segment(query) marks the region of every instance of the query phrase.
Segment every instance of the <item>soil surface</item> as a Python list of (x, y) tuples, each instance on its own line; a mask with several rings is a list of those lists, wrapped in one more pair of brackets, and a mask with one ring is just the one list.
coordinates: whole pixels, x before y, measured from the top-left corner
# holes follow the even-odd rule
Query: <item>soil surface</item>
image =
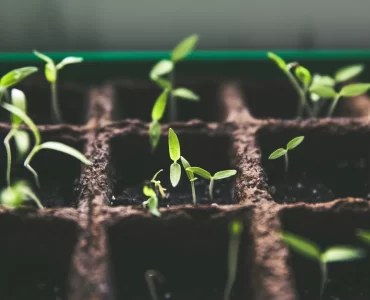
[[(212, 201), (209, 196), (209, 181), (199, 178), (195, 182), (195, 188), (197, 200), (197, 204), (204, 204), (208, 205), (213, 204), (221, 205), (230, 204), (235, 204), (236, 202), (234, 187), (234, 179), (231, 178), (215, 181), (213, 192), (214, 199)], [(176, 205), (193, 204), (193, 201), (191, 191), (191, 186), (189, 181), (181, 180), (178, 186), (177, 185), (174, 189), (169, 181), (162, 185), (167, 189), (167, 198), (159, 197), (159, 207), (168, 207)], [(142, 192), (145, 181), (142, 184), (129, 188), (118, 189), (122, 184), (118, 183), (116, 189), (117, 193), (112, 197), (114, 197), (109, 204), (113, 206), (124, 205), (124, 206), (135, 205), (141, 206), (143, 201), (144, 201), (148, 198)]]
[(7, 286), (6, 291), (0, 291), (0, 295), (1, 299), (6, 300), (28, 300), (32, 299), (43, 300), (62, 300), (66, 299), (63, 294), (65, 294), (61, 290), (59, 286), (50, 281), (41, 281), (37, 283), (31, 280), (31, 282), (22, 282), (22, 284), (17, 284), (13, 286)]

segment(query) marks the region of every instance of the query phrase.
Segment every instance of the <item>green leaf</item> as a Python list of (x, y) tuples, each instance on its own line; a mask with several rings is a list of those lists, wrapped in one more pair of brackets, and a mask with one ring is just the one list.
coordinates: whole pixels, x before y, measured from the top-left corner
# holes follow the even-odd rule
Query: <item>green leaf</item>
[(170, 171), (170, 180), (173, 187), (176, 187), (179, 182), (181, 178), (181, 166), (176, 162), (175, 162), (171, 164)]
[(334, 89), (333, 88), (328, 86), (324, 86), (314, 85), (309, 88), (309, 91), (312, 93), (317, 94), (320, 98), (324, 98), (324, 99), (328, 98), (332, 98), (336, 97), (336, 93)]
[(183, 59), (193, 51), (198, 41), (199, 37), (196, 33), (192, 35), (187, 37), (180, 42), (172, 51), (171, 55), (171, 59), (174, 63)]
[(150, 73), (150, 77), (153, 81), (154, 80), (159, 77), (160, 77), (169, 73), (173, 70), (174, 65), (172, 61), (168, 60), (162, 60), (155, 64)]
[(13, 187), (6, 187), (1, 191), (0, 198), (2, 205), (9, 208), (16, 208), (22, 205), (25, 199), (23, 197), (22, 193), (19, 192), (19, 190)]
[[(27, 113), (27, 104), (25, 94), (20, 90), (13, 88), (11, 92), (11, 97), (12, 105), (18, 108), (24, 112)], [(14, 126), (17, 126), (21, 124), (22, 123), (22, 119), (16, 115), (12, 114), (11, 115), (11, 121)]]
[(190, 100), (197, 101), (199, 100), (199, 96), (194, 93), (190, 90), (186, 88), (178, 88), (174, 90), (173, 89), (172, 95), (174, 95), (174, 96)]
[(38, 57), (48, 64), (54, 64), (53, 60), (51, 58), (44, 54), (35, 50), (32, 52)]
[(309, 70), (302, 66), (298, 66), (295, 70), (295, 74), (300, 81), (301, 81), (304, 86), (309, 86), (309, 85), (311, 82), (312, 78), (310, 73)]
[(155, 216), (160, 218), (161, 214), (158, 209), (158, 198), (155, 196), (152, 197), (150, 197), (147, 201), (143, 202), (143, 206), (145, 207), (147, 206), (150, 213)]
[(54, 63), (47, 63), (45, 66), (45, 76), (48, 81), (52, 83), (56, 81), (57, 79), (57, 69)]
[(334, 87), (335, 85), (335, 80), (329, 76), (325, 75), (314, 74), (313, 79), (312, 77), (312, 82), (311, 86), (323, 86)]
[(145, 196), (150, 197), (156, 197), (156, 195), (155, 191), (151, 188), (147, 186), (144, 186), (143, 188), (143, 192)]
[(152, 121), (149, 128), (149, 132), (150, 142), (152, 149), (153, 150), (155, 150), (158, 144), (160, 139), (161, 129), (160, 125), (158, 121)]
[(65, 57), (61, 62), (56, 65), (57, 70), (59, 70), (66, 66), (66, 65), (71, 64), (81, 63), (83, 60), (83, 58), (81, 57)]
[(189, 171), (191, 171), (196, 174), (204, 178), (209, 180), (212, 179), (212, 175), (207, 171), (206, 170), (199, 167), (191, 167), (186, 169)]
[(300, 254), (308, 258), (320, 261), (321, 254), (320, 251), (319, 247), (314, 243), (304, 238), (294, 234), (286, 232), (282, 232), (284, 233), (281, 233), (281, 239), (286, 243), (294, 250)]
[(7, 88), (12, 86), (20, 82), (21, 81), (25, 78), (34, 73), (38, 70), (36, 67), (22, 67), (24, 68), (15, 69), (9, 72), (3, 76), (0, 80), (0, 86)]
[(357, 236), (364, 241), (368, 243), (370, 243), (370, 230), (366, 230), (361, 229), (357, 230)]
[(335, 80), (338, 82), (344, 82), (352, 79), (362, 73), (364, 69), (364, 65), (360, 64), (356, 65), (347, 66), (338, 70), (335, 75)]
[(16, 146), (17, 151), (18, 153), (18, 157), (22, 158), (29, 150), (31, 145), (31, 141), (28, 132), (27, 132), (23, 130), (17, 130), (14, 134), (14, 138)]
[(225, 170), (217, 172), (213, 175), (214, 180), (218, 180), (230, 177), (235, 175), (238, 172), (235, 170)]
[(172, 85), (170, 81), (166, 79), (162, 78), (156, 78), (152, 80), (160, 87), (160, 88), (165, 89), (171, 90), (172, 89)]
[(186, 170), (191, 167), (191, 166), (187, 160), (182, 156), (181, 155), (181, 160), (183, 167), (185, 170), (188, 177), (190, 181), (194, 180), (194, 173), (192, 171)]
[(268, 58), (269, 58), (275, 62), (277, 64), (279, 68), (285, 71), (286, 71), (287, 67), (287, 65), (285, 61), (280, 57), (274, 53), (272, 52), (268, 52), (267, 54)]
[(167, 102), (168, 90), (164, 90), (157, 99), (153, 107), (152, 114), (152, 120), (157, 121), (159, 121), (163, 116), (166, 106)]
[(303, 142), (304, 138), (304, 136), (300, 136), (295, 138), (294, 138), (290, 141), (288, 142), (286, 150), (291, 150), (295, 148), (300, 144)]
[(352, 97), (357, 96), (363, 94), (369, 90), (370, 88), (370, 84), (366, 83), (358, 83), (354, 84), (348, 85), (342, 88), (340, 92), (340, 95), (346, 97)]
[(79, 160), (83, 163), (87, 165), (92, 165), (92, 163), (80, 152), (72, 147), (69, 146), (59, 142), (55, 142), (49, 141), (51, 142), (46, 142), (42, 144), (37, 147), (39, 151), (43, 149), (48, 149), (58, 151), (69, 155)]
[(366, 252), (362, 249), (356, 248), (349, 246), (345, 246), (339, 245), (341, 246), (335, 246), (331, 247), (324, 252), (321, 257), (321, 260), (325, 263), (333, 262), (348, 261), (359, 259), (364, 257)]
[(170, 128), (168, 133), (168, 137), (169, 153), (171, 159), (175, 162), (179, 159), (180, 159), (181, 154), (180, 151), (180, 144), (177, 136), (175, 132)]
[(282, 148), (280, 148), (271, 153), (268, 159), (276, 159), (286, 154), (287, 152), (287, 150)]
[(243, 231), (243, 224), (241, 220), (233, 220), (230, 224), (229, 228), (230, 234), (232, 234), (234, 236), (239, 236)]

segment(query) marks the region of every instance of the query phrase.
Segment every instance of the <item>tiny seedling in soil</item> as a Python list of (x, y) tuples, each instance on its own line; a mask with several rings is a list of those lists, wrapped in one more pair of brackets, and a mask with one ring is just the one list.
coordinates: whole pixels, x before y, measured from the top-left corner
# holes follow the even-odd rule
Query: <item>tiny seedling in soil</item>
[(8, 186), (1, 191), (0, 195), (0, 199), (1, 203), (4, 207), (11, 208), (17, 208), (23, 205), (24, 202), (29, 199), (34, 201), (40, 209), (44, 208), (41, 202), (27, 182), (23, 181), (17, 181), (13, 186)]
[(181, 160), (183, 167), (186, 171), (186, 173), (191, 184), (192, 196), (193, 200), (193, 204), (196, 205), (196, 197), (194, 181), (198, 179), (193, 175), (195, 174), (187, 169), (191, 167), (191, 166), (187, 160), (183, 157), (181, 155)]
[(289, 173), (288, 172), (288, 162), (289, 164), (288, 157), (288, 151), (289, 151), (295, 148), (300, 144), (301, 144), (304, 139), (304, 136), (300, 136), (295, 138), (288, 142), (286, 149), (282, 148), (280, 148), (271, 153), (271, 154), (269, 157), (270, 160), (276, 159), (282, 156), (284, 156), (285, 160), (285, 174)]
[(61, 111), (59, 105), (57, 91), (57, 83), (58, 71), (65, 67), (65, 66), (70, 64), (81, 63), (84, 59), (80, 57), (67, 57), (63, 59), (60, 63), (56, 64), (54, 62), (51, 58), (35, 50), (34, 49), (34, 54), (45, 62), (46, 62), (45, 69), (45, 76), (48, 82), (50, 82), (51, 86), (52, 109), (51, 114), (53, 120), (57, 123), (62, 123), (62, 118)]
[(170, 180), (173, 187), (176, 187), (179, 182), (181, 178), (181, 167), (179, 163), (177, 162), (180, 158), (181, 157), (180, 148), (180, 144), (177, 136), (175, 132), (174, 132), (171, 127), (168, 132), (168, 137), (169, 153), (170, 157), (173, 162), (170, 167)]
[(143, 207), (145, 208), (147, 207), (150, 213), (155, 216), (160, 217), (161, 215), (158, 209), (158, 198), (154, 190), (147, 186), (144, 186), (143, 191), (144, 195), (150, 198), (143, 202)]
[(236, 174), (236, 170), (227, 170), (216, 172), (213, 176), (207, 171), (199, 167), (190, 167), (185, 170), (190, 171), (208, 180), (210, 180), (209, 189), (210, 199), (213, 200), (213, 189), (214, 181), (224, 179), (235, 175)]
[(163, 169), (161, 169), (155, 174), (151, 180), (151, 184), (152, 183), (154, 184), (154, 188), (158, 195), (159, 194), (160, 194), (162, 198), (166, 198), (166, 192), (165, 194), (166, 189), (161, 185), (161, 181), (157, 180), (156, 179), (159, 174), (159, 173), (163, 171)]
[(328, 277), (327, 264), (333, 262), (339, 262), (350, 261), (360, 259), (365, 256), (365, 252), (363, 249), (355, 248), (350, 246), (342, 245), (338, 245), (330, 247), (323, 251), (313, 242), (307, 239), (297, 235), (287, 232), (283, 232), (281, 235), (282, 240), (294, 250), (301, 255), (318, 263), (320, 267), (321, 273), (321, 279), (320, 290), (319, 294), (321, 299), (323, 295), (327, 281)]
[(30, 164), (34, 156), (39, 152), (44, 149), (48, 149), (57, 151), (62, 152), (71, 156), (79, 160), (83, 163), (87, 165), (91, 165), (92, 164), (82, 153), (75, 149), (69, 146), (59, 142), (49, 142), (41, 143), (41, 136), (39, 131), (37, 127), (28, 115), (21, 109), (13, 105), (4, 102), (1, 106), (5, 109), (9, 111), (12, 115), (16, 116), (22, 120), (29, 128), (33, 134), (35, 143), (33, 147), (26, 158), (24, 162), (24, 166), (33, 174), (37, 186), (40, 187), (39, 178), (38, 173), (32, 168)]
[(243, 224), (241, 220), (236, 220), (232, 221), (229, 225), (229, 236), (228, 259), (228, 272), (227, 281), (224, 294), (224, 300), (229, 300), (230, 298), (232, 289), (236, 278), (238, 262), (238, 257), (240, 241), (240, 238), (243, 231)]

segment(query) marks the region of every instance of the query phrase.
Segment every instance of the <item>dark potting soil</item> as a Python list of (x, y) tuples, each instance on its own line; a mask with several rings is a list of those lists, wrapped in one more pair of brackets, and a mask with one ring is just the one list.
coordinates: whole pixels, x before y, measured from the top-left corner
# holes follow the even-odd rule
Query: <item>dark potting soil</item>
[(63, 293), (58, 285), (49, 280), (42, 281), (36, 282), (30, 278), (30, 282), (25, 282), (19, 283), (13, 286), (9, 285), (6, 291), (0, 291), (0, 298), (3, 300), (28, 300), (32, 299), (43, 300), (61, 300), (65, 299)]
[[(214, 182), (213, 193), (214, 200), (209, 199), (209, 181), (201, 178), (198, 178), (195, 182), (195, 187), (197, 202), (197, 204), (204, 204), (208, 205), (213, 204), (221, 205), (230, 204), (235, 204), (236, 202), (234, 186), (234, 178), (228, 178)], [(162, 185), (166, 188), (167, 198), (163, 199), (159, 196), (159, 207), (168, 207), (176, 205), (193, 204), (190, 181), (182, 179), (179, 184), (174, 189), (169, 181)], [(115, 206), (122, 205), (126, 206), (135, 205), (141, 206), (143, 201), (147, 200), (147, 198), (143, 193), (143, 188), (145, 181), (141, 184), (133, 187), (121, 189), (117, 188), (123, 185), (118, 182), (116, 190), (117, 192), (110, 201), (110, 205)]]

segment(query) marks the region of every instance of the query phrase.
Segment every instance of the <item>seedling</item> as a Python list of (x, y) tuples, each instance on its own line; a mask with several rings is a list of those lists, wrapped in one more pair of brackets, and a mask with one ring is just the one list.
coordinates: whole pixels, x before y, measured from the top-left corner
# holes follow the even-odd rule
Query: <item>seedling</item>
[(363, 258), (365, 255), (365, 251), (362, 249), (356, 248), (349, 246), (343, 245), (339, 245), (333, 246), (323, 251), (313, 242), (300, 236), (291, 233), (285, 232), (281, 234), (282, 240), (290, 246), (294, 250), (301, 255), (318, 263), (320, 267), (321, 273), (320, 295), (320, 299), (322, 298), (327, 281), (328, 275), (327, 264), (333, 262), (337, 262), (350, 261)]
[[(177, 120), (177, 106), (176, 97), (177, 97), (193, 101), (198, 101), (199, 99), (198, 95), (186, 88), (181, 87), (174, 89), (175, 81), (174, 77), (175, 65), (179, 62), (185, 59), (195, 48), (199, 38), (197, 34), (194, 34), (184, 39), (172, 50), (171, 54), (171, 58), (159, 61), (152, 69), (150, 73), (150, 78), (158, 84), (161, 88), (166, 89), (170, 92), (170, 111), (169, 118), (171, 122)], [(168, 74), (169, 80), (161, 77)]]
[(209, 191), (210, 197), (212, 201), (213, 199), (213, 191), (214, 181), (223, 179), (228, 178), (235, 175), (236, 174), (236, 170), (227, 170), (216, 172), (213, 176), (207, 171), (199, 167), (190, 167), (185, 170), (190, 171), (206, 179), (210, 180)]
[(240, 242), (240, 238), (243, 231), (243, 224), (241, 220), (236, 219), (232, 221), (229, 225), (229, 236), (228, 259), (228, 272), (227, 281), (224, 294), (224, 300), (229, 300), (231, 295), (232, 288), (234, 284), (236, 278), (238, 262), (238, 255)]
[(48, 149), (57, 151), (62, 152), (76, 158), (86, 165), (90, 165), (92, 164), (82, 153), (75, 149), (62, 143), (58, 142), (49, 142), (41, 143), (41, 137), (40, 133), (38, 129), (32, 120), (27, 115), (23, 110), (17, 107), (10, 104), (4, 102), (1, 106), (7, 110), (12, 114), (16, 116), (22, 120), (30, 129), (34, 137), (35, 143), (33, 147), (24, 162), (24, 166), (33, 174), (37, 186), (40, 187), (39, 178), (37, 172), (32, 168), (30, 164), (34, 156), (39, 152), (44, 149)]
[(152, 151), (154, 151), (158, 144), (160, 139), (161, 129), (159, 121), (162, 119), (164, 112), (166, 107), (169, 90), (165, 89), (160, 95), (157, 99), (154, 105), (152, 112), (152, 121), (149, 128), (150, 143), (152, 148)]
[(42, 209), (44, 208), (41, 202), (33, 191), (31, 187), (24, 181), (17, 181), (13, 186), (8, 186), (1, 191), (0, 198), (2, 205), (8, 208), (16, 208), (22, 206), (26, 199), (30, 199), (34, 201), (38, 207)]
[(181, 155), (181, 160), (183, 167), (185, 170), (189, 180), (191, 184), (192, 196), (193, 200), (193, 204), (196, 205), (196, 196), (194, 183), (197, 179), (192, 171), (188, 171), (188, 167), (189, 169), (191, 166), (187, 160), (183, 157)]
[(300, 144), (301, 144), (304, 139), (304, 136), (300, 136), (295, 138), (288, 142), (286, 149), (282, 148), (276, 149), (274, 152), (273, 151), (269, 157), (270, 160), (280, 158), (278, 157), (284, 156), (285, 162), (284, 169), (286, 175), (288, 172), (288, 162), (289, 164), (288, 155), (288, 151), (289, 151), (295, 148)]
[(368, 230), (361, 229), (357, 230), (357, 235), (360, 239), (368, 244), (370, 244), (370, 231)]
[(176, 187), (179, 182), (181, 178), (181, 167), (177, 161), (179, 160), (181, 156), (180, 149), (180, 144), (177, 136), (175, 132), (174, 132), (171, 127), (168, 132), (168, 137), (169, 153), (170, 157), (173, 162), (170, 167), (170, 180), (173, 187)]
[(163, 197), (161, 198), (166, 198), (166, 192), (165, 194), (166, 189), (161, 185), (161, 181), (157, 180), (156, 179), (159, 173), (163, 171), (163, 169), (161, 169), (154, 175), (151, 181), (151, 183), (153, 183), (156, 191)]
[(60, 123), (62, 122), (62, 117), (58, 101), (57, 88), (57, 83), (58, 71), (67, 65), (71, 64), (80, 63), (84, 60), (80, 57), (67, 57), (63, 59), (60, 63), (56, 64), (54, 62), (51, 58), (35, 50), (34, 49), (34, 54), (45, 62), (46, 62), (45, 69), (45, 76), (47, 80), (51, 84), (51, 88), (52, 108), (51, 115), (54, 121)]
[(144, 195), (150, 198), (143, 202), (143, 207), (145, 208), (147, 207), (150, 213), (155, 216), (160, 217), (161, 215), (158, 209), (158, 199), (156, 194), (154, 190), (147, 186), (144, 186), (143, 191)]

